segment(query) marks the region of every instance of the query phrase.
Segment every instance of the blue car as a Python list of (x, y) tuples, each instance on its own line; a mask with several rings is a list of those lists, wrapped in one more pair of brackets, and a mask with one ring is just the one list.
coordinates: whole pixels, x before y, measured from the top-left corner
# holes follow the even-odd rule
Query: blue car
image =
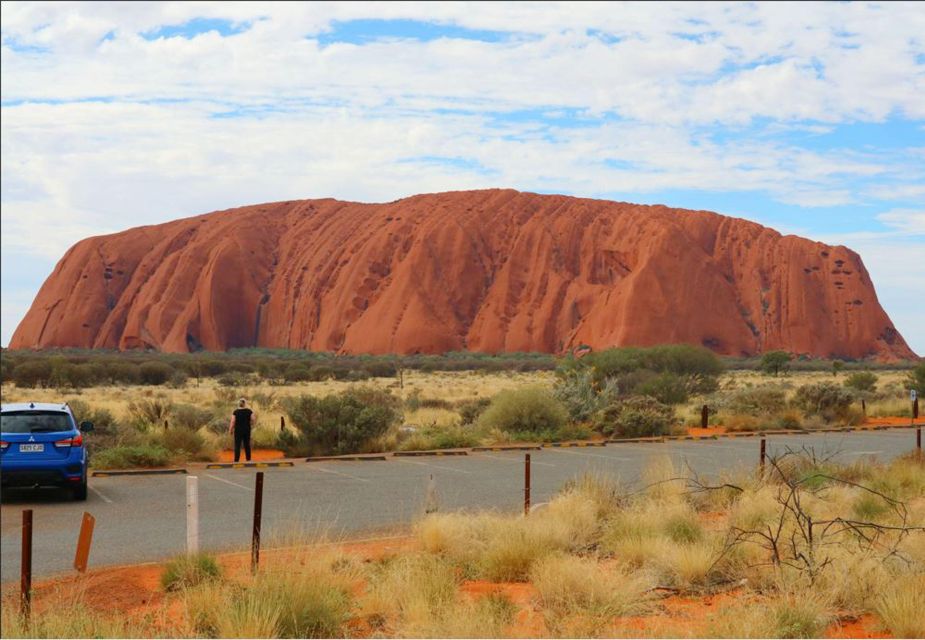
[(88, 457), (81, 430), (88, 432), (94, 427), (89, 421), (82, 423), (79, 429), (70, 407), (66, 405), (46, 403), (13, 403), (0, 406), (0, 475), (3, 487), (34, 487), (53, 486), (69, 488), (76, 500), (87, 500)]

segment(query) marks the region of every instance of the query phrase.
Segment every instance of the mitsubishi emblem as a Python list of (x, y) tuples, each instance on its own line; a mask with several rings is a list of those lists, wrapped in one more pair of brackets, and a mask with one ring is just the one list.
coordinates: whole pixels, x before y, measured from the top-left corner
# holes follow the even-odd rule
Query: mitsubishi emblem
[(30, 442), (34, 442), (35, 441), (34, 436), (31, 436), (31, 434), (28, 441)]

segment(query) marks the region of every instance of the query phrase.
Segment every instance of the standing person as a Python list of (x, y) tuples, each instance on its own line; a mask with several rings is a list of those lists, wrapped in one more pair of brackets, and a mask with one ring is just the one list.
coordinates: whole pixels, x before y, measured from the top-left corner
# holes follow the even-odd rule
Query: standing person
[(246, 406), (247, 402), (244, 397), (239, 400), (239, 407), (234, 411), (230, 421), (229, 432), (234, 434), (234, 461), (239, 462), (241, 446), (243, 444), (245, 452), (246, 461), (251, 461), (251, 446), (250, 442), (252, 421), (256, 418), (254, 412)]

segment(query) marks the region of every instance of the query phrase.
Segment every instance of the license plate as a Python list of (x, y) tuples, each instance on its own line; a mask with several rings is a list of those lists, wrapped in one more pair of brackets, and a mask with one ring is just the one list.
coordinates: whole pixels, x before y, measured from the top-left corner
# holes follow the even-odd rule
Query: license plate
[(44, 452), (44, 444), (20, 444), (19, 449), (22, 452)]

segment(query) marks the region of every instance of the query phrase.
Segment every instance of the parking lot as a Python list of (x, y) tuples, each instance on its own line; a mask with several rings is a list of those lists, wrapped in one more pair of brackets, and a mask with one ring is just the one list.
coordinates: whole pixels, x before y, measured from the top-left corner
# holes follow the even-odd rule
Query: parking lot
[[(391, 458), (385, 461), (338, 461), (299, 463), (289, 468), (265, 469), (263, 508), (263, 538), (266, 545), (289, 544), (324, 534), (330, 537), (361, 536), (384, 530), (406, 529), (423, 511), (428, 481), (433, 476), (440, 510), (477, 509), (520, 510), (523, 503), (524, 452), (490, 451), (458, 456)], [(0, 567), (4, 584), (19, 578), (21, 510), (34, 509), (34, 574), (39, 577), (70, 571), (82, 512), (87, 510), (97, 518), (89, 566), (135, 563), (159, 560), (184, 552), (186, 539), (185, 474), (91, 478), (89, 498), (85, 503), (73, 502), (61, 491), (4, 490), (0, 512), (2, 547)], [(586, 471), (611, 474), (627, 484), (638, 483), (644, 468), (654, 457), (669, 455), (677, 465), (687, 465), (705, 477), (736, 469), (755, 470), (759, 455), (759, 438), (724, 438), (716, 440), (610, 444), (605, 447), (553, 448), (532, 451), (532, 502), (546, 502), (571, 478)], [(188, 469), (199, 478), (201, 548), (216, 551), (246, 548), (250, 539), (256, 469), (207, 469), (202, 466)], [(882, 431), (768, 436), (768, 455), (809, 446), (818, 454), (835, 454), (842, 462), (870, 456), (885, 461), (914, 449), (915, 430), (891, 429)]]

